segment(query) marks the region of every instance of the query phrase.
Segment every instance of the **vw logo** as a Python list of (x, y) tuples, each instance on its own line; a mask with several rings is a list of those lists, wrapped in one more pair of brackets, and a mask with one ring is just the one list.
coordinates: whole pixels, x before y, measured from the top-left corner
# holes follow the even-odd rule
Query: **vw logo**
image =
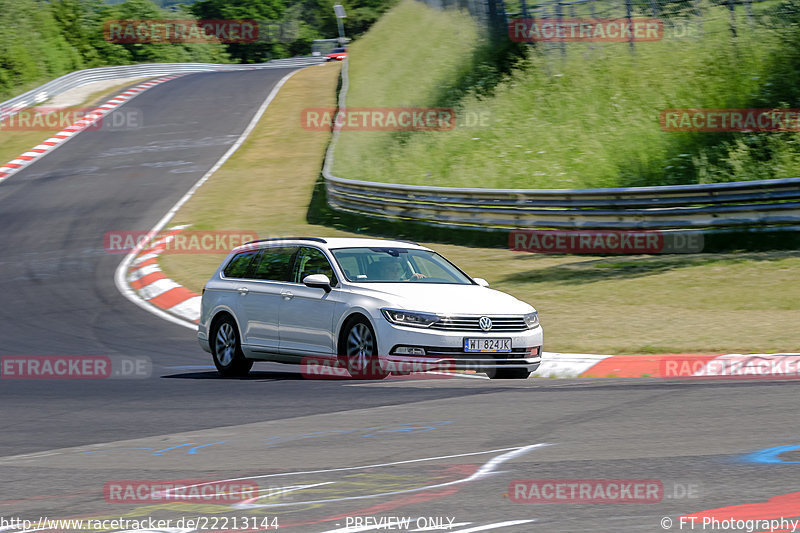
[(478, 324), (483, 331), (488, 331), (492, 329), (492, 324), (493, 326), (491, 319), (485, 316), (480, 318)]

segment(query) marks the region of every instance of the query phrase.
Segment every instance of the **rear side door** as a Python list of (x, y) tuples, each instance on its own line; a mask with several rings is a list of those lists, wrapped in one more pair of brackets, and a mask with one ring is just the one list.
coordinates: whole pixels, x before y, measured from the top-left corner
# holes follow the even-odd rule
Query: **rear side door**
[[(246, 346), (245, 333), (247, 321), (242, 308), (242, 294), (248, 290), (249, 283), (248, 276), (254, 261), (258, 254), (258, 249), (252, 249), (239, 252), (235, 254), (223, 269), (221, 273), (222, 282), (207, 285), (202, 300), (204, 306), (209, 305), (209, 310), (204, 309), (203, 313), (214, 312), (221, 308), (226, 308), (232, 311), (241, 332), (242, 344)], [(209, 339), (212, 345), (215, 339)], [(202, 316), (209, 317), (208, 313)], [(209, 335), (214, 334), (210, 330)]]
[(254, 261), (246, 284), (240, 294), (240, 310), (246, 322), (241, 323), (243, 337), (255, 357), (259, 353), (279, 353), (279, 328), (282, 293), (286, 292), (291, 274), (290, 270), (294, 257), (298, 250), (298, 246), (270, 246), (261, 249)]
[[(296, 356), (312, 354), (334, 354), (335, 341), (333, 329), (335, 312), (343, 308), (338, 305), (343, 301), (341, 287), (328, 259), (320, 249), (303, 245), (298, 252), (292, 270), (292, 284), (283, 298), (280, 316), (280, 345), (281, 353)], [(301, 283), (305, 277), (312, 274), (324, 274), (332, 281), (333, 289), (327, 293), (322, 288), (310, 288)]]

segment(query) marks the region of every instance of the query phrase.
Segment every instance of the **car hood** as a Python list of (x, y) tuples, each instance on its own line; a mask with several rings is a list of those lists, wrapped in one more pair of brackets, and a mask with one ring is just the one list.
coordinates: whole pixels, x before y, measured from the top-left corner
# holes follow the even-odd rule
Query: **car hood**
[(533, 307), (503, 292), (476, 285), (434, 284), (406, 282), (402, 283), (372, 283), (352, 286), (352, 290), (363, 295), (383, 300), (386, 307), (437, 313), (447, 315), (487, 315), (524, 314), (534, 311)]

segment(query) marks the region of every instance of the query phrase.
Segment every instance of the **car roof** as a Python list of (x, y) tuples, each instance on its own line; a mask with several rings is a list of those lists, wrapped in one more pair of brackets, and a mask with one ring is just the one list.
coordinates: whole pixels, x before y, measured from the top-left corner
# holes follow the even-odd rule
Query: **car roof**
[(429, 248), (410, 241), (369, 238), (319, 237), (287, 237), (283, 238), (274, 238), (255, 241), (242, 245), (234, 249), (234, 251), (256, 247), (260, 248), (272, 245), (283, 245), (287, 244), (294, 245), (315, 245), (326, 249), (349, 248), (365, 247), (366, 248), (402, 248), (426, 250), (430, 250)]

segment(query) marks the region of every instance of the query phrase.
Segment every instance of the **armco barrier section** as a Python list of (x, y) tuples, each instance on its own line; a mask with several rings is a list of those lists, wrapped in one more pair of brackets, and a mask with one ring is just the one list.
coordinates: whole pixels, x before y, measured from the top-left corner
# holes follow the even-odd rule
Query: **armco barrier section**
[[(589, 229), (713, 230), (770, 227), (789, 229), (800, 224), (800, 178), (670, 186), (593, 189), (492, 189), (421, 186), (362, 181), (336, 177), (332, 173), (335, 146), (340, 132), (335, 128), (323, 169), (328, 203), (333, 209), (385, 218), (413, 220), (438, 225), (486, 229), (502, 228)], [(349, 82), (347, 60), (342, 68), (342, 84), (338, 105), (344, 109)]]
[(329, 205), (334, 208), (377, 216), (413, 219), (426, 222), (476, 227), (520, 228), (645, 229), (691, 229), (757, 226), (797, 225), (800, 221), (800, 178), (701, 185), (605, 189), (545, 189), (541, 190), (507, 189), (466, 189), (396, 185), (352, 180), (326, 176)]
[(0, 122), (27, 107), (39, 104), (67, 91), (90, 83), (136, 77), (154, 77), (167, 75), (217, 71), (261, 69), (301, 67), (324, 62), (326, 58), (309, 56), (275, 60), (258, 64), (244, 64), (176, 63), (159, 63), (104, 67), (76, 71), (65, 75), (0, 104)]

